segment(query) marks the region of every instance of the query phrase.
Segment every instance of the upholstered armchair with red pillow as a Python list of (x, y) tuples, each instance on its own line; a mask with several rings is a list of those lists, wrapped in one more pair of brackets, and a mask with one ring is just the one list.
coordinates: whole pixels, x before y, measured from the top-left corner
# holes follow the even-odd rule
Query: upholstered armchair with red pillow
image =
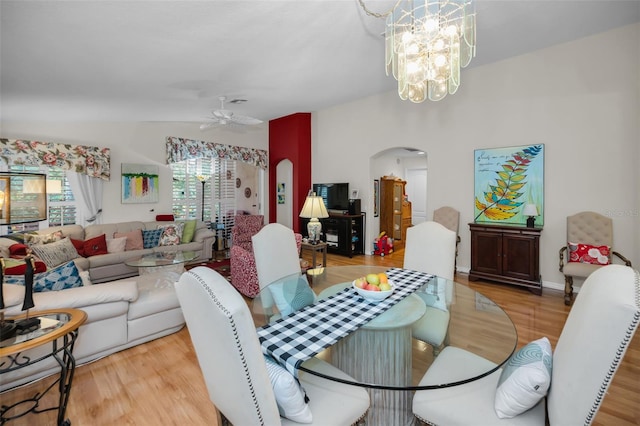
[(570, 305), (573, 298), (573, 278), (585, 279), (593, 272), (603, 266), (610, 264), (615, 256), (627, 266), (632, 267), (631, 262), (625, 257), (612, 249), (613, 243), (613, 223), (612, 219), (597, 213), (586, 211), (567, 217), (567, 245), (562, 247), (559, 252), (559, 270), (565, 275), (565, 304)]
[(240, 293), (248, 297), (255, 297), (259, 291), (259, 287), (251, 237), (257, 233), (264, 225), (264, 215), (235, 215), (235, 223), (232, 229), (232, 246), (230, 250), (231, 283)]
[[(232, 245), (230, 252), (231, 284), (243, 295), (252, 298), (256, 296), (260, 290), (251, 237), (257, 233), (264, 225), (264, 219), (262, 215), (237, 215), (235, 218), (235, 224), (232, 230)], [(298, 254), (301, 249), (302, 235), (295, 232)]]

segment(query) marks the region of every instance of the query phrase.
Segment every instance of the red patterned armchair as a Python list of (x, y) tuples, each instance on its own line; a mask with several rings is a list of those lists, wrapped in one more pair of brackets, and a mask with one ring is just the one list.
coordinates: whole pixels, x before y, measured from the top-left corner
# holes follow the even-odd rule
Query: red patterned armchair
[[(256, 234), (264, 225), (264, 217), (261, 215), (237, 215), (235, 218), (235, 224), (232, 230), (232, 244), (230, 251), (231, 283), (239, 292), (245, 296), (252, 298), (256, 296), (260, 290), (252, 245), (252, 236)], [(302, 234), (295, 233), (299, 253), (301, 245)]]

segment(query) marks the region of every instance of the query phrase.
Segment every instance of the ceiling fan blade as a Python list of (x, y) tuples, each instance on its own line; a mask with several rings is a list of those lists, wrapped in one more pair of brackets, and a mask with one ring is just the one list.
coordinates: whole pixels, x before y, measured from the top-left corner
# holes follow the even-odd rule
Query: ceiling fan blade
[(231, 118), (234, 123), (245, 125), (256, 125), (262, 123), (262, 120), (257, 119), (252, 117), (240, 115), (233, 115)]
[(199, 126), (200, 130), (205, 130), (211, 127), (214, 123), (204, 123)]

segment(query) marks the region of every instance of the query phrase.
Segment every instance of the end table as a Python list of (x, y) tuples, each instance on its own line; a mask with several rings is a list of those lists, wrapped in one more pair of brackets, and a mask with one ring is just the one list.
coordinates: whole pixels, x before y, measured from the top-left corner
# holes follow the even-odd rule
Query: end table
[(318, 252), (321, 252), (323, 256), (322, 265), (326, 267), (327, 258), (326, 260), (327, 252), (327, 243), (323, 242), (318, 242), (313, 244), (306, 242), (302, 242), (301, 247), (301, 251), (307, 250), (312, 252), (312, 269), (316, 269), (317, 263), (316, 257)]

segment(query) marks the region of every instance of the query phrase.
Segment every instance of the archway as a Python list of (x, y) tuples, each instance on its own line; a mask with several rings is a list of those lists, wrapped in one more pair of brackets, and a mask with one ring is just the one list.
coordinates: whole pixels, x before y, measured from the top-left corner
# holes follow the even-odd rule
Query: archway
[[(378, 152), (370, 157), (370, 175), (372, 179), (379, 179), (383, 176), (396, 176), (406, 181), (406, 191), (408, 198), (412, 203), (412, 223), (416, 224), (427, 220), (427, 154), (418, 148), (408, 147), (394, 147)], [(379, 218), (372, 214), (367, 217), (367, 247), (372, 250), (373, 240), (380, 233), (380, 223)], [(373, 199), (367, 211), (375, 212)]]

